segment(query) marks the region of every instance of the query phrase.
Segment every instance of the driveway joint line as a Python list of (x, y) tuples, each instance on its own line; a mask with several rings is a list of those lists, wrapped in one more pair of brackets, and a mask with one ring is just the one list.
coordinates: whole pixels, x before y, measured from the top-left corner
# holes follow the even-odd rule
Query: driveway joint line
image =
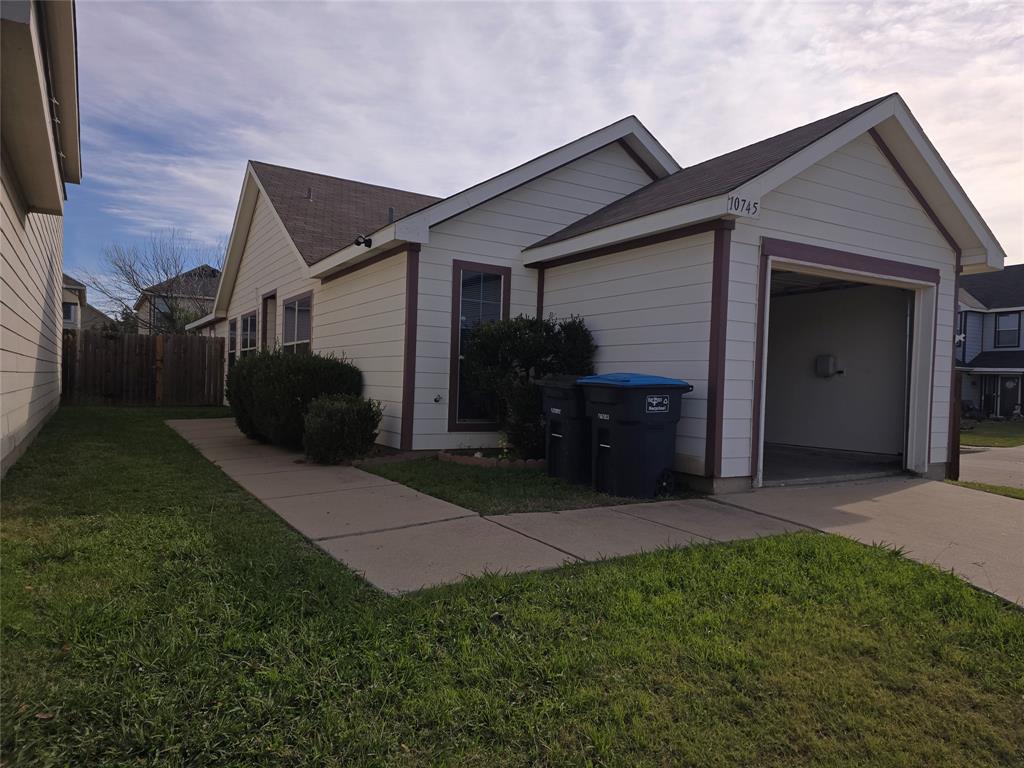
[(567, 555), (581, 562), (587, 562), (588, 559), (557, 546), (537, 537), (530, 535), (509, 526), (503, 524), (491, 519), (492, 516), (481, 515), (482, 519), (486, 520), (498, 526), (531, 540), (551, 548), (557, 551)]
[[(369, 485), (350, 485), (345, 487), (322, 491), (310, 491), (279, 496), (260, 496), (259, 498), (264, 501), (273, 501), (296, 498), (319, 496), (350, 491), (384, 487), (388, 485), (399, 485), (390, 481), (385, 483), (377, 483)], [(252, 475), (240, 476), (243, 477), (252, 477)]]
[(479, 516), (478, 513), (467, 510), (465, 514), (458, 515), (451, 517), (414, 523), (392, 527), (382, 528), (323, 537), (310, 538), (310, 541), (319, 543), (338, 539), (358, 537), (367, 535), (429, 526), (447, 522)]
[(759, 515), (792, 525), (795, 525), (808, 530), (821, 533), (829, 533), (829, 531), (792, 520), (787, 518), (742, 506), (736, 503), (725, 501), (715, 496), (711, 496), (706, 499), (723, 506), (729, 507), (753, 514)]
[[(724, 541), (715, 538), (709, 535), (700, 533), (661, 521), (653, 520), (644, 517), (638, 513), (631, 512), (625, 509), (621, 510), (614, 509), (611, 511), (645, 522), (665, 527), (669, 529), (685, 533), (710, 542), (722, 543)], [(622, 505), (626, 507), (631, 505)]]

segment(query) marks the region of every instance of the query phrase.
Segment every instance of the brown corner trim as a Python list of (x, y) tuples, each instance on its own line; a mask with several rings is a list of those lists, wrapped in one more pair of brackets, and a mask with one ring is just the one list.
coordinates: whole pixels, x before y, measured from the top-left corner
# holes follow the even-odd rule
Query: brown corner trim
[(419, 272), (419, 262), (420, 258), (419, 247), (408, 249), (406, 259), (406, 282), (404, 348), (400, 447), (402, 451), (413, 451), (415, 398), (416, 363), (417, 353)]
[(960, 276), (962, 271), (962, 261), (961, 254), (957, 251), (953, 290), (953, 335), (949, 400), (949, 411), (947, 457), (947, 479), (958, 480), (960, 472), (960, 427), (961, 405), (961, 384), (962, 378), (957, 370), (956, 362), (956, 335)]
[(721, 477), (724, 418), (726, 346), (728, 311), (728, 293), (731, 239), (731, 226), (714, 229), (713, 272), (711, 294), (711, 314), (709, 348), (705, 458), (705, 476), (713, 478)]
[(356, 264), (345, 267), (336, 272), (321, 278), (322, 285), (379, 263), (389, 258), (402, 253), (410, 252), (414, 250), (418, 253), (421, 246), (417, 243), (402, 243), (372, 256)]
[(778, 258), (808, 263), (815, 265), (867, 273), (871, 275), (939, 284), (941, 272), (937, 269), (899, 262), (887, 259), (821, 247), (799, 242), (769, 238), (762, 238), (762, 253)]
[(260, 327), (260, 344), (262, 349), (267, 349), (268, 345), (267, 330), (268, 312), (267, 299), (274, 298), (276, 302), (276, 289), (262, 294), (260, 301), (261, 306)]
[(543, 318), (545, 282), (545, 266), (540, 266), (537, 270), (537, 281), (536, 312), (536, 316), (539, 320)]
[(715, 219), (659, 233), (640, 237), (550, 260), (542, 260), (526, 263), (524, 267), (540, 269), (561, 266), (650, 245), (713, 231), (735, 229), (735, 219)]
[(624, 138), (620, 138), (617, 142), (627, 154), (641, 169), (648, 176), (651, 181), (658, 180), (658, 176), (649, 165), (628, 143)]
[(765, 321), (765, 313), (767, 308), (770, 273), (768, 269), (769, 260), (762, 244), (759, 259), (759, 278), (756, 311), (755, 367), (754, 374), (752, 437), (751, 454), (751, 477), (757, 478), (761, 447), (761, 417), (763, 405), (762, 391), (763, 387), (763, 372), (767, 343)]
[(502, 318), (507, 319), (510, 314), (511, 282), (511, 267), (485, 263), (459, 260), (452, 261), (451, 312), (451, 328), (449, 358), (448, 415), (448, 432), (478, 432), (495, 431), (499, 425), (495, 423), (459, 423), (457, 416), (458, 374), (461, 309), (461, 274), (463, 270), (478, 271), (502, 275)]
[(868, 132), (873, 140), (917, 201), (922, 207), (926, 214), (952, 249), (959, 259), (962, 252), (960, 247), (939, 219), (916, 185), (911, 179), (874, 126)]

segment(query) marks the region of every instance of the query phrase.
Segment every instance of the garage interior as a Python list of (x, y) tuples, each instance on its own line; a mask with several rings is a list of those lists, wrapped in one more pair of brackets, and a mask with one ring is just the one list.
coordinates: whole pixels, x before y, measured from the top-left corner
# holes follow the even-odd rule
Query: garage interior
[(783, 485), (895, 474), (903, 471), (907, 437), (910, 345), (913, 317), (913, 292), (899, 288), (862, 283), (792, 271), (772, 270), (771, 278), (766, 369), (764, 440), (762, 484)]

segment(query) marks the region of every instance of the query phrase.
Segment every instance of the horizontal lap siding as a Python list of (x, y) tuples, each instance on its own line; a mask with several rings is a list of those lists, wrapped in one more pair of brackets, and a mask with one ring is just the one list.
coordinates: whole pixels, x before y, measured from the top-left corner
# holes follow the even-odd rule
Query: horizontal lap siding
[(581, 314), (597, 343), (596, 366), (598, 372), (633, 371), (686, 379), (695, 389), (683, 398), (682, 418), (677, 428), (676, 468), (690, 474), (704, 474), (713, 250), (713, 234), (709, 233), (630, 250), (548, 270), (545, 277), (545, 310), (560, 316)]
[(510, 316), (535, 314), (536, 307), (537, 272), (523, 267), (522, 249), (651, 181), (621, 147), (614, 143), (431, 228), (429, 243), (422, 248), (420, 260), (415, 415), (415, 449), (433, 449), (489, 446), (498, 443), (496, 433), (447, 432), (451, 319), (452, 261), (457, 260), (487, 263), (512, 268)]
[(763, 197), (758, 220), (740, 220), (732, 236), (727, 337), (727, 369), (723, 476), (745, 476), (750, 474), (754, 364), (756, 340), (758, 269), (761, 237), (786, 239), (939, 269), (940, 282), (932, 416), (931, 462), (946, 462), (954, 313), (953, 283), (956, 256), (870, 137), (865, 134)]
[(62, 254), (63, 220), (60, 216), (27, 213), (10, 169), (4, 161), (0, 202), (2, 221), (2, 273), (0, 277), (0, 325), (3, 331), (0, 346), (0, 397), (2, 412), (2, 459), (5, 470), (23, 443), (59, 405), (62, 332), (61, 298), (62, 294)]
[[(400, 255), (324, 284), (306, 277), (304, 264), (266, 197), (261, 194), (257, 201), (229, 306), (228, 319), (235, 319), (255, 310), (262, 333), (262, 296), (276, 290), (276, 338), (267, 342), (280, 345), (284, 301), (309, 291), (313, 292), (312, 315), (312, 347), (315, 352), (346, 357), (363, 371), (365, 396), (380, 400), (385, 409), (378, 441), (397, 448), (400, 431), (405, 274), (405, 257)], [(218, 324), (218, 335), (227, 336), (228, 328), (226, 322)]]

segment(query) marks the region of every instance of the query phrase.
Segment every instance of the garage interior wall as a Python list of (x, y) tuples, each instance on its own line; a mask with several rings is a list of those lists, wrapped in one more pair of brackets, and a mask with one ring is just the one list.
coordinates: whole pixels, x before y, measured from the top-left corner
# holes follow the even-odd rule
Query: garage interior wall
[[(903, 453), (906, 428), (907, 332), (911, 293), (899, 289), (876, 286), (856, 287), (773, 297), (770, 304), (765, 411), (765, 443), (895, 455)], [(836, 368), (845, 373), (827, 378), (816, 376), (815, 357), (826, 354), (836, 356)]]

